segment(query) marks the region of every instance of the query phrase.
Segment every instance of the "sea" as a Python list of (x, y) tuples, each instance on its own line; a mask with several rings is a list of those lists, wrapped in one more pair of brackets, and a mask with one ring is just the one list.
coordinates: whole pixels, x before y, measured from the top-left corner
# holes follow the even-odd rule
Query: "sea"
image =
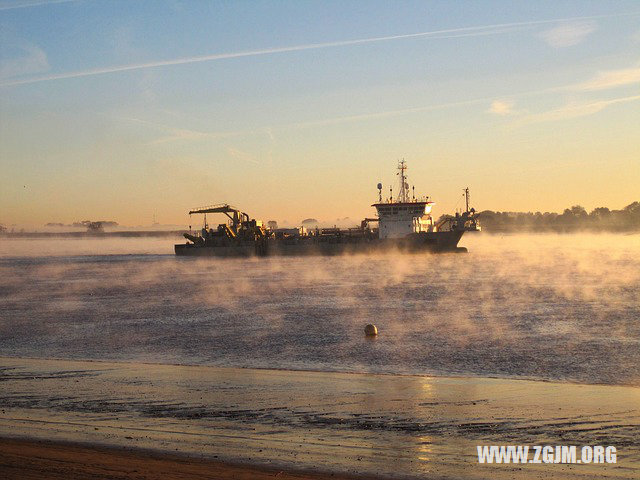
[[(232, 259), (175, 257), (172, 248), (179, 238), (68, 238), (0, 239), (0, 355), (6, 357), (104, 361), (305, 371), (522, 379), (574, 383), (640, 386), (640, 234), (506, 234), (468, 233), (460, 243), (469, 253), (356, 255), (323, 257), (280, 257)], [(379, 334), (371, 338), (364, 334), (366, 324), (376, 324)]]

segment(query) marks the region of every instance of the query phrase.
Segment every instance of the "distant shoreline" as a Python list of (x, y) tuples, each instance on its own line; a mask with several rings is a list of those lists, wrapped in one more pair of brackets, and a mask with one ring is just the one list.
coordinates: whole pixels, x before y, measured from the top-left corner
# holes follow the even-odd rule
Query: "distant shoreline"
[(562, 233), (567, 233), (591, 231), (598, 232), (635, 232), (640, 231), (640, 202), (636, 201), (619, 210), (611, 210), (605, 207), (598, 207), (588, 213), (583, 207), (576, 205), (566, 209), (562, 214), (551, 212), (517, 212), (484, 210), (478, 213), (480, 223), (484, 230), (491, 232), (513, 231), (517, 232), (538, 231), (542, 232), (547, 231)]
[(53, 238), (57, 237), (70, 238), (82, 238), (97, 239), (117, 237), (181, 237), (183, 233), (188, 232), (188, 230), (165, 230), (133, 231), (119, 231), (95, 233), (93, 232), (30, 232), (26, 231), (22, 232), (7, 232), (0, 234), (0, 238)]

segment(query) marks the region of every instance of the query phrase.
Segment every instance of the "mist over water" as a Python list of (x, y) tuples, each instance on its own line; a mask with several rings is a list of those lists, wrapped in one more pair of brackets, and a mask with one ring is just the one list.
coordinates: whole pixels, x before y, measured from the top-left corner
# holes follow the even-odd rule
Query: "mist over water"
[[(175, 258), (172, 239), (65, 240), (0, 240), (0, 355), (314, 370), (403, 374), (470, 375), (544, 379), (576, 382), (640, 385), (640, 235), (506, 235), (466, 234), (460, 244), (468, 247), (470, 254), (403, 254), (247, 259)], [(376, 323), (381, 334), (376, 339), (365, 338), (363, 330), (367, 323)]]
[(84, 237), (67, 237), (23, 238), (0, 237), (0, 258), (17, 257), (82, 256), (115, 255), (168, 254), (173, 252), (173, 243), (184, 243), (184, 238), (180, 235), (168, 235), (159, 237), (120, 237), (108, 236)]

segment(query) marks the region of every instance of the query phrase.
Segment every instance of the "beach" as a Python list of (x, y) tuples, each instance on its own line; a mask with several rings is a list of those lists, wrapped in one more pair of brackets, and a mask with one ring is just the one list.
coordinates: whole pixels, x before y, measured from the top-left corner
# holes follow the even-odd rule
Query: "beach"
[(62, 443), (8, 439), (0, 439), (0, 474), (2, 478), (39, 479), (107, 479), (168, 480), (189, 478), (202, 479), (211, 479), (260, 480), (273, 478), (295, 480), (349, 479), (356, 478), (351, 476), (305, 472), (286, 472), (282, 470), (219, 462), (173, 455), (169, 453), (154, 453), (135, 450), (121, 449)]
[[(282, 472), (316, 479), (309, 473), (338, 476), (350, 475), (371, 478), (636, 478), (640, 472), (640, 388), (627, 386), (587, 385), (489, 378), (408, 376), (221, 368), (211, 367), (31, 359), (2, 358), (1, 429), (5, 441), (30, 440), (27, 449), (4, 450), (3, 468), (11, 468), (10, 455), (22, 455), (21, 466), (71, 457), (82, 465), (65, 464), (62, 471), (81, 469), (113, 462), (131, 469), (124, 478), (139, 466), (150, 478), (169, 461), (176, 472), (193, 467), (193, 474), (227, 479), (216, 468), (232, 468), (231, 478), (252, 477), (253, 467), (270, 476)], [(615, 445), (619, 452), (617, 464), (564, 465), (560, 464), (478, 464), (476, 445)], [(35, 479), (39, 467), (32, 468)], [(80, 447), (82, 456), (73, 453)]]

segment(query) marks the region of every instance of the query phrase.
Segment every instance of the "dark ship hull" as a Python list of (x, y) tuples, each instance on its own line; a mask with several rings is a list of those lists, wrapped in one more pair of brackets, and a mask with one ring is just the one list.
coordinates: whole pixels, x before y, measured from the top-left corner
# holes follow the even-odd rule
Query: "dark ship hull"
[(175, 244), (175, 254), (179, 256), (204, 256), (227, 257), (319, 255), (366, 254), (389, 252), (404, 252), (408, 253), (431, 252), (435, 253), (446, 252), (466, 252), (466, 248), (457, 246), (464, 232), (457, 231), (423, 232), (409, 235), (403, 238), (381, 239), (371, 236), (326, 235), (289, 239), (267, 238), (250, 241), (240, 241), (230, 242), (225, 245), (200, 243)]

